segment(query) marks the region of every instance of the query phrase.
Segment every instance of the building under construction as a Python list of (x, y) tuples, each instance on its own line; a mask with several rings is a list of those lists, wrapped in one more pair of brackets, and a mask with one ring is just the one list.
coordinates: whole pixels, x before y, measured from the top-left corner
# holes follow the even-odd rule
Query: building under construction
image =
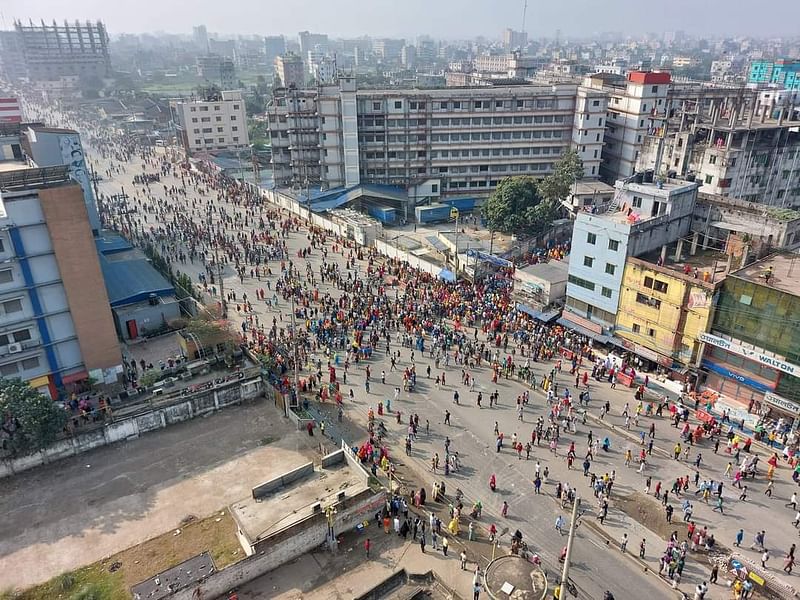
[(653, 108), (647, 118), (647, 132), (636, 170), (654, 169), (656, 173), (699, 181), (703, 193), (740, 199), (750, 202), (790, 208), (800, 208), (800, 92), (784, 90), (754, 90), (742, 87), (726, 87), (703, 84), (673, 84), (663, 107)]
[(105, 26), (99, 21), (94, 24), (89, 22), (58, 25), (55, 21), (49, 26), (43, 20), (39, 26), (30, 21), (28, 25), (16, 20), (14, 24), (18, 48), (24, 64), (24, 76), (33, 83), (55, 81), (63, 78), (76, 77), (81, 79), (109, 77), (111, 69), (107, 32)]

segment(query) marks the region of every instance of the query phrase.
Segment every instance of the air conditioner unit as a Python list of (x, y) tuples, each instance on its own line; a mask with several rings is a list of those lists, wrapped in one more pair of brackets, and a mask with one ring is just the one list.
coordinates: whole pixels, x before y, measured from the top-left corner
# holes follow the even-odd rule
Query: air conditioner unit
[(22, 345), (21, 343), (12, 343), (8, 345), (8, 352), (11, 354), (18, 353), (22, 351), (23, 350)]

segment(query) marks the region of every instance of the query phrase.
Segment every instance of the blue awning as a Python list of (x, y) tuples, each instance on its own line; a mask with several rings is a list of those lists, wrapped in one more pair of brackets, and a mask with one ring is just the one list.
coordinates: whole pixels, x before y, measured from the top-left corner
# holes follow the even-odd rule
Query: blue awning
[(439, 272), (438, 276), (442, 279), (447, 282), (451, 282), (452, 283), (456, 281), (456, 277), (454, 273), (448, 269), (443, 269)]

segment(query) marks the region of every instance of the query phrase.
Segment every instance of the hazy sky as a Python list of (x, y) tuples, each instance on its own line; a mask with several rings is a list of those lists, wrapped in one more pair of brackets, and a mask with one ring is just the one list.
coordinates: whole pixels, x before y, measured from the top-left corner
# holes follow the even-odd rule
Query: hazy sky
[[(346, 37), (363, 35), (407, 37), (423, 34), (448, 39), (481, 35), (498, 39), (504, 27), (521, 27), (523, 0), (193, 0), (1, 0), (0, 11), (6, 29), (10, 28), (14, 18), (103, 20), (111, 33), (159, 31), (189, 33), (193, 24), (206, 24), (210, 32), (266, 35), (280, 33), (295, 35), (300, 29)], [(560, 28), (563, 39), (605, 31), (620, 31), (626, 34), (683, 30), (691, 34), (768, 36), (773, 35), (798, 35), (800, 31), (800, 0), (771, 0), (763, 13), (749, 0), (528, 0), (526, 28), (530, 35), (551, 35)]]

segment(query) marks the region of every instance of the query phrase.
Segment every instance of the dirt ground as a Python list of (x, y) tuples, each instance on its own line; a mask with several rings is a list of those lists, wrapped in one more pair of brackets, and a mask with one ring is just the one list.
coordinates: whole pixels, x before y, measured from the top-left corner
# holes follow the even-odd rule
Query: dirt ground
[(211, 555), (218, 570), (245, 557), (235, 534), (236, 524), (225, 508), (202, 521), (191, 515), (186, 516), (183, 523), (177, 523), (175, 529), (68, 574), (61, 575), (41, 585), (7, 597), (22, 600), (51, 600), (57, 598), (69, 598), (86, 586), (93, 586), (99, 600), (118, 600), (131, 597), (130, 587), (205, 551)]

